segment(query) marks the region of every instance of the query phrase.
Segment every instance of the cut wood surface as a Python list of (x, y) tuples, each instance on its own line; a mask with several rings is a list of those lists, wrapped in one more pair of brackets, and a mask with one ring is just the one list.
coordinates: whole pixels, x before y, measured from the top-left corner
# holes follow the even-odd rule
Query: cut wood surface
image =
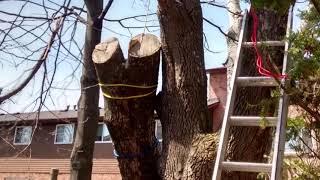
[(129, 56), (126, 61), (124, 57), (118, 39), (111, 38), (97, 45), (93, 53), (93, 59), (102, 91), (104, 93), (105, 105), (105, 121), (108, 127), (116, 151), (115, 153), (118, 159), (121, 174), (123, 179), (159, 179), (156, 160), (158, 156), (157, 143), (155, 136), (154, 105), (154, 100), (157, 86), (161, 44), (156, 36), (149, 34), (141, 34), (132, 38), (129, 45)]

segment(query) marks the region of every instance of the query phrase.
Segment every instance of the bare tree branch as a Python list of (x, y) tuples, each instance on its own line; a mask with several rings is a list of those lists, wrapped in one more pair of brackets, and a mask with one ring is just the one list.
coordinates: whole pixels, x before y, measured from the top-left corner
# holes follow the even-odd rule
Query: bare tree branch
[(201, 4), (206, 4), (217, 7), (225, 9), (230, 13), (234, 15), (242, 16), (241, 13), (242, 12), (234, 12), (232, 11), (227, 7), (223, 5), (220, 5), (216, 3), (213, 1), (201, 1)]
[(99, 20), (103, 20), (105, 16), (109, 10), (113, 2), (113, 0), (109, 0), (106, 6), (101, 14), (98, 18)]
[(209, 24), (213, 26), (219, 30), (219, 32), (220, 32), (225, 36), (230, 39), (236, 42), (239, 41), (235, 39), (224, 32), (221, 28), (221, 27), (215, 24), (209, 20), (204, 17), (203, 16), (203, 20), (207, 22)]
[(26, 19), (33, 19), (38, 20), (51, 21), (56, 20), (62, 17), (65, 17), (72, 14), (71, 12), (70, 12), (66, 14), (61, 15), (63, 16), (59, 16), (52, 18), (45, 17), (35, 16), (26, 16), (19, 14), (16, 13), (12, 13), (0, 10), (0, 14), (1, 13), (12, 16), (17, 17), (18, 17)]
[(38, 61), (29, 75), (19, 86), (6, 94), (2, 96), (0, 96), (0, 104), (1, 104), (6, 100), (10, 98), (14, 95), (20, 92), (30, 81), (38, 71), (40, 68), (42, 64), (47, 58), (53, 43), (54, 43), (55, 38), (58, 33), (61, 26), (62, 19), (58, 19), (60, 20), (57, 20), (55, 29), (52, 32), (50, 39), (46, 48), (43, 52)]

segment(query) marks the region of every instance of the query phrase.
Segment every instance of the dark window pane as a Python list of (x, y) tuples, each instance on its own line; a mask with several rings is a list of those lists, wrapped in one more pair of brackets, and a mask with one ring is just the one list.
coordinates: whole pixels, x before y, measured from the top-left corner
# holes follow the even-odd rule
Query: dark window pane
[(102, 133), (103, 129), (101, 128), (103, 128), (103, 124), (98, 124), (98, 127), (96, 137), (96, 141), (102, 141)]
[(24, 127), (17, 127), (16, 130), (15, 143), (27, 144), (30, 143), (31, 140), (32, 128), (31, 126), (26, 126)]
[(103, 136), (103, 141), (111, 141), (111, 139), (110, 135), (106, 135), (108, 136)]
[(103, 135), (103, 141), (111, 141), (110, 133), (109, 132), (106, 125), (104, 123), (103, 125), (103, 132), (102, 137)]
[(98, 142), (102, 142), (111, 141), (111, 138), (108, 130), (106, 125), (103, 123), (104, 124), (99, 124), (97, 131), (96, 140)]
[(73, 124), (64, 124), (66, 125), (61, 125), (57, 126), (56, 139), (56, 143), (72, 143), (73, 138), (73, 134), (74, 130)]
[(158, 140), (162, 140), (162, 126), (159, 120), (156, 120), (156, 136)]

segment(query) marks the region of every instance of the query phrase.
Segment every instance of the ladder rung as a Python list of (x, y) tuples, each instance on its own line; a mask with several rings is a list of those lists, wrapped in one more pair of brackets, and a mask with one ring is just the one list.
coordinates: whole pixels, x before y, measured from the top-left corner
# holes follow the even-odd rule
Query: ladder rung
[(270, 87), (279, 86), (278, 84), (273, 77), (237, 77), (236, 81), (238, 86), (265, 86)]
[(277, 125), (277, 117), (268, 117), (250, 116), (231, 116), (230, 119), (230, 124), (233, 126), (259, 126), (274, 127)]
[(241, 162), (235, 162), (225, 161), (221, 163), (222, 167), (222, 170), (234, 171), (249, 172), (263, 172), (270, 173), (272, 169), (272, 164), (263, 163), (259, 163)]
[[(285, 45), (285, 41), (259, 41), (258, 43), (257, 41), (257, 46), (265, 45), (266, 46), (283, 46)], [(242, 45), (244, 47), (252, 47), (254, 43), (252, 42), (243, 42)]]

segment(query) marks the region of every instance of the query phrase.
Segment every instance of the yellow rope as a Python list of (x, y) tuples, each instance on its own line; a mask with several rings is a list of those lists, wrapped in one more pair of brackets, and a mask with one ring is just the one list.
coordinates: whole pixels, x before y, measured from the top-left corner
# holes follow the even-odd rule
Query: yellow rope
[(152, 94), (157, 90), (155, 88), (153, 91), (145, 94), (132, 96), (122, 97), (114, 97), (104, 92), (103, 93), (103, 94), (106, 98), (120, 100), (125, 100), (137, 98), (140, 98), (148, 96)]
[(155, 85), (148, 85), (150, 86), (146, 85), (144, 86), (138, 85), (122, 84), (107, 84), (99, 83), (99, 86), (104, 87), (128, 87), (135, 88), (146, 89), (155, 88), (154, 90), (150, 92), (145, 94), (132, 96), (124, 97), (114, 97), (102, 91), (104, 96), (107, 98), (111, 99), (124, 100), (138, 98), (140, 98), (148, 96), (152, 94), (156, 91), (157, 84)]
[(146, 89), (153, 88), (157, 87), (157, 83), (156, 85), (144, 86), (135, 85), (125, 84), (105, 84), (99, 83), (99, 86), (104, 87), (130, 87), (135, 88)]

